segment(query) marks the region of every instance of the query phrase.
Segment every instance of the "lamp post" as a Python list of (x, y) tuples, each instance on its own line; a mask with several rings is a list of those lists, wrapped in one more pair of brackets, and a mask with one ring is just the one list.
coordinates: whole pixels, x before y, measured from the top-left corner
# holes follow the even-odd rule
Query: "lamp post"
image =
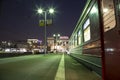
[(47, 33), (46, 29), (47, 21), (47, 13), (53, 14), (54, 13), (54, 9), (52, 8), (51, 8), (48, 10), (44, 10), (40, 8), (40, 9), (37, 10), (39, 14), (45, 13), (44, 14), (44, 24), (45, 30), (45, 34), (44, 39), (45, 37), (44, 46), (44, 50), (46, 55), (47, 47), (47, 41), (46, 43), (47, 39), (46, 41), (47, 38), (46, 33)]
[(57, 49), (57, 41), (60, 36), (60, 34), (53, 34), (54, 40), (54, 51), (55, 49), (55, 45), (56, 47), (56, 51)]

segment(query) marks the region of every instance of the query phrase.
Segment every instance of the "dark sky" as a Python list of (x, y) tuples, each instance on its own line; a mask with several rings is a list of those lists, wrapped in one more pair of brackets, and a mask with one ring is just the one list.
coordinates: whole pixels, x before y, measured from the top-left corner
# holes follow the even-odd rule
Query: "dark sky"
[(38, 22), (39, 24), (39, 21), (43, 15), (38, 15), (36, 10), (40, 7), (47, 8), (50, 6), (51, 8), (51, 6), (55, 8), (56, 12), (54, 15), (53, 20), (53, 25), (47, 27), (47, 36), (51, 36), (55, 33), (59, 33), (63, 36), (70, 36), (72, 33), (74, 29), (82, 11), (84, 7), (86, 0), (1, 0), (0, 3), (0, 40), (25, 40), (29, 38), (33, 38), (42, 39), (44, 38), (44, 27), (39, 27)]

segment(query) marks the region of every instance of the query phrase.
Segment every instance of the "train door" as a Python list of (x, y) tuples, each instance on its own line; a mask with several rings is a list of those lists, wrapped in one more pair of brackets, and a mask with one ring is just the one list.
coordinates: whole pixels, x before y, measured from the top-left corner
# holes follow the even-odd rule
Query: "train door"
[(102, 11), (103, 15), (102, 13), (103, 22), (104, 32), (103, 30), (104, 39), (103, 37), (104, 43), (104, 65), (103, 69), (106, 71), (104, 71), (105, 73), (105, 80), (120, 80), (120, 21), (119, 23), (120, 19), (119, 21), (120, 18), (119, 13), (120, 15), (119, 11), (120, 5), (120, 0), (102, 0)]

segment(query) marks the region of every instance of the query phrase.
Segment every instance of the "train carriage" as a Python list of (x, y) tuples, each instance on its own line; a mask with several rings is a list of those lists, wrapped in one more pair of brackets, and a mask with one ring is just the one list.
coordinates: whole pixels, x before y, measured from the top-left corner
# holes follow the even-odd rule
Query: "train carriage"
[(71, 56), (79, 61), (89, 68), (97, 73), (103, 77), (103, 80), (120, 80), (119, 71), (120, 73), (120, 62), (119, 64), (120, 58), (120, 19), (120, 0), (87, 0), (86, 6), (85, 6), (83, 11), (80, 17), (72, 34), (69, 41), (69, 50), (71, 54), (70, 54)]

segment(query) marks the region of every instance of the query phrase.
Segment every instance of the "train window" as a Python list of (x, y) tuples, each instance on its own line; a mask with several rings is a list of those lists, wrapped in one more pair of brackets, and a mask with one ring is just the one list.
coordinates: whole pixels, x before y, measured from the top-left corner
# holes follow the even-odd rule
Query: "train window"
[(86, 29), (90, 23), (90, 19), (87, 19), (86, 22), (85, 22), (83, 27), (85, 28), (83, 29)]
[(73, 42), (72, 38), (69, 42), (69, 47), (72, 48), (73, 48)]
[(118, 1), (119, 5), (119, 13), (120, 11), (120, 1)]
[(75, 46), (77, 46), (77, 34), (73, 37), (75, 37)]
[(75, 46), (74, 41), (74, 37), (72, 40), (72, 44), (73, 46), (72, 47), (74, 48), (74, 44)]
[(114, 5), (113, 0), (103, 0), (102, 5), (103, 3), (103, 16), (104, 26), (104, 30), (105, 32), (115, 27), (116, 23), (115, 16)]
[(73, 49), (75, 44), (74, 40), (74, 36), (72, 40), (73, 47)]
[(78, 45), (82, 44), (81, 43), (81, 31), (79, 31), (78, 34)]
[(86, 19), (88, 20), (85, 22), (83, 26), (84, 32), (84, 40), (85, 42), (89, 40), (90, 40), (90, 35), (91, 37), (90, 30), (90, 19)]

